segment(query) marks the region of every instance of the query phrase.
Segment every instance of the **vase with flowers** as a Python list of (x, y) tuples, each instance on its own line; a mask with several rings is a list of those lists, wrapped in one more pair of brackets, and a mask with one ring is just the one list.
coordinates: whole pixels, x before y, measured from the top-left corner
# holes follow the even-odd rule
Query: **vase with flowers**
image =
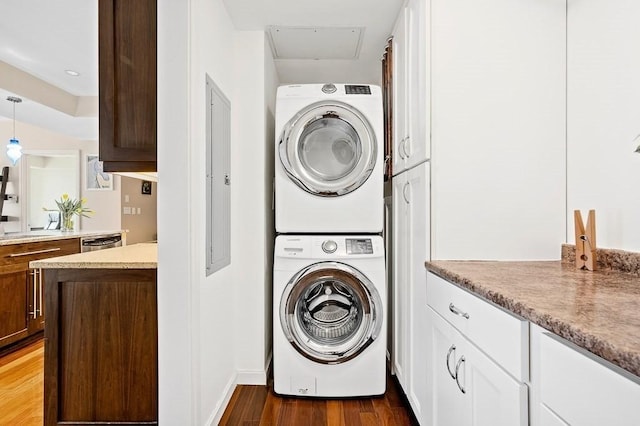
[[(60, 214), (60, 227), (61, 231), (72, 231), (74, 228), (73, 216), (77, 216), (90, 217), (94, 212), (90, 209), (84, 206), (87, 200), (83, 198), (75, 199), (70, 198), (68, 194), (64, 193), (59, 200), (55, 200)], [(46, 211), (56, 211), (56, 209), (52, 209), (42, 208)]]

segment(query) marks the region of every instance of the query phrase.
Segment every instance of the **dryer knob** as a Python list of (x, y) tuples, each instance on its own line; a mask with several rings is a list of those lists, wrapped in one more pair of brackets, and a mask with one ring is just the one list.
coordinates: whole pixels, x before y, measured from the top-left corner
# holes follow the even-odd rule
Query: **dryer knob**
[(324, 84), (321, 90), (325, 93), (330, 94), (335, 93), (337, 90), (336, 86), (333, 84)]
[(327, 240), (323, 242), (322, 247), (323, 251), (326, 253), (334, 253), (337, 249), (337, 244), (335, 241), (331, 240)]

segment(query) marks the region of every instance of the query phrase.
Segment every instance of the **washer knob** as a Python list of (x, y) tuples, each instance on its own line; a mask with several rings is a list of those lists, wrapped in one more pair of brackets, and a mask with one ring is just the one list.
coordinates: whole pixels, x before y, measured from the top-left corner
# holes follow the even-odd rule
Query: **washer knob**
[(335, 93), (337, 90), (336, 86), (333, 84), (324, 84), (321, 90), (325, 93), (330, 94)]
[(327, 240), (322, 243), (322, 248), (325, 253), (333, 253), (337, 250), (337, 246), (338, 247), (336, 242), (332, 240)]

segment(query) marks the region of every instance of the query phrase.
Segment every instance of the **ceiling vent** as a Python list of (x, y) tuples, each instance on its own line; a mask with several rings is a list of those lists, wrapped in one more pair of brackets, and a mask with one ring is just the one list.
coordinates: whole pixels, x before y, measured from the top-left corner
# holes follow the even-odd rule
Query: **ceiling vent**
[(267, 30), (275, 59), (358, 59), (365, 27), (292, 27), (270, 26)]

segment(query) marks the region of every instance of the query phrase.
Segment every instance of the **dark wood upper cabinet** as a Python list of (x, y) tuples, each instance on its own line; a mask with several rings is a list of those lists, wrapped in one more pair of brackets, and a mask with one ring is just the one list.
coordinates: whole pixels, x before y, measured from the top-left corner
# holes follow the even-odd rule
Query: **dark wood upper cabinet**
[(99, 156), (105, 172), (120, 171), (156, 171), (157, 109), (156, 105), (157, 71), (157, 0), (99, 0)]

